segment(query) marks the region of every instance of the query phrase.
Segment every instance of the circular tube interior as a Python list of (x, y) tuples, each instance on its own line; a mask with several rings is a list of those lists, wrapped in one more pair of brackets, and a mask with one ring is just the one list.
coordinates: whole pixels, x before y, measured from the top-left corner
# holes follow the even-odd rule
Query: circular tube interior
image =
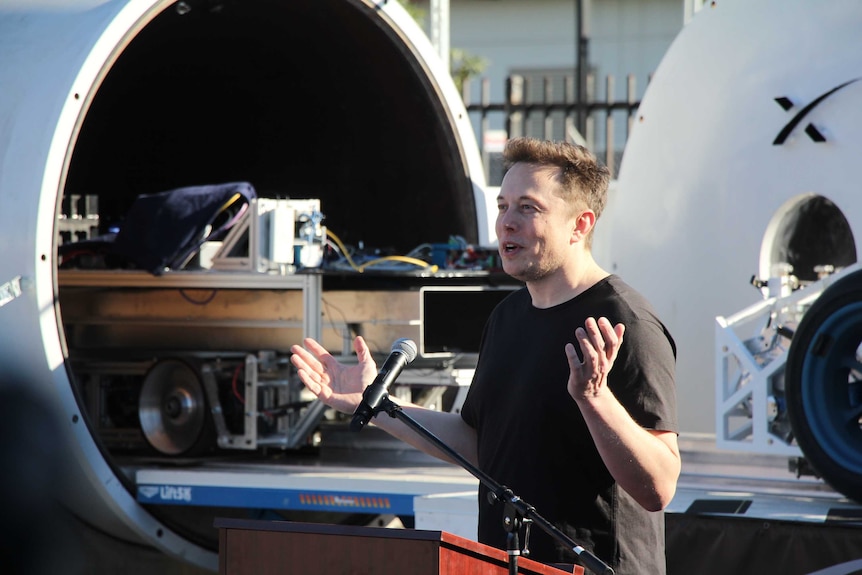
[[(62, 320), (64, 287), (56, 287), (58, 236), (54, 221), (75, 197), (90, 197), (99, 214), (99, 235), (118, 227), (137, 196), (193, 185), (248, 181), (261, 197), (319, 198), (326, 225), (346, 243), (368, 245), (402, 254), (420, 244), (459, 235), (471, 243), (482, 239), (475, 194), (484, 177), (470, 171), (479, 155), (460, 103), (454, 109), (445, 94), (456, 94), (449, 78), (438, 79), (424, 56), (430, 53), (426, 38), (416, 36), (419, 27), (398, 25), (407, 15), (396, 3), (347, 0), (187, 0), (180, 2), (149, 0), (71, 0), (46, 7), (39, 3), (0, 8), (0, 59), (9, 67), (0, 78), (20, 79), (19, 88), (0, 95), (0, 123), (8, 128), (0, 139), (0, 156), (6, 167), (0, 177), (0, 193), (14, 209), (0, 218), (14, 232), (0, 254), (15, 279), (16, 294), (4, 319), (17, 328), (3, 336), (7, 365), (53, 396), (76, 458), (64, 496), (81, 521), (115, 538), (149, 545), (208, 569), (214, 569), (217, 545), (212, 517), (242, 513), (238, 510), (144, 507), (135, 501), (132, 470), (99, 437), (69, 355), (70, 351)], [(31, 52), (44, 55), (25, 71)], [(56, 217), (46, 222), (47, 206), (52, 206)], [(40, 344), (46, 353), (31, 353)]]
[(100, 217), (105, 227), (120, 222), (136, 196), (185, 186), (237, 181), (250, 181), (261, 197), (320, 198), (326, 225), (345, 242), (392, 248), (401, 254), (426, 241), (443, 241), (454, 234), (478, 241), (473, 191), (448, 109), (440, 102), (439, 89), (395, 30), (381, 25), (384, 19), (365, 3), (340, 0), (291, 1), (265, 0), (186, 1), (162, 11), (137, 34), (110, 69), (93, 100), (74, 146), (64, 194), (98, 194)]

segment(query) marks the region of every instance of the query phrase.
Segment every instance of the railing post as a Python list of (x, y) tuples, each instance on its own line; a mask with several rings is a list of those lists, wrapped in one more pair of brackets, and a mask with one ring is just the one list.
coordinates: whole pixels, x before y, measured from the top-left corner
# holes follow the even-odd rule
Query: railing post
[(613, 178), (615, 172), (614, 128), (613, 108), (614, 96), (614, 76), (608, 75), (606, 79), (606, 101), (607, 105), (605, 134), (606, 146), (606, 164)]
[[(586, 146), (590, 151), (595, 150), (595, 121), (591, 111), (586, 115), (585, 126), (585, 134)], [(586, 80), (588, 98), (588, 102), (581, 104), (589, 104), (593, 94), (595, 93), (595, 78), (593, 74), (588, 74)]]
[(472, 86), (472, 82), (471, 78), (467, 77), (463, 79), (461, 89), (461, 96), (465, 107), (469, 107), (472, 103), (471, 90)]
[(490, 104), (490, 80), (486, 77), (482, 79), (480, 98), (482, 109), (480, 124), (480, 128), (482, 141), (480, 149), (482, 155), (485, 172), (486, 181), (490, 181), (490, 155), (486, 148), (484, 140), (489, 128), (488, 111)]
[[(604, 124), (606, 149), (604, 154), (605, 162), (612, 173), (616, 172), (617, 155), (615, 151), (615, 111), (625, 110), (627, 114), (624, 140), (628, 139), (637, 117), (638, 105), (636, 84), (634, 75), (627, 75), (627, 84), (625, 97), (615, 101), (615, 78), (609, 75), (606, 79), (606, 97), (596, 100), (595, 75), (589, 74), (586, 79), (587, 101), (578, 101), (576, 79), (572, 76), (565, 77), (565, 87), (562, 101), (554, 99), (553, 78), (543, 77), (543, 91), (535, 98), (529, 98), (529, 78), (519, 75), (513, 75), (506, 79), (505, 101), (492, 103), (489, 78), (482, 78), (480, 99), (476, 101), (466, 83), (462, 95), (469, 114), (475, 119), (475, 114), (479, 114), (478, 134), (480, 149), (489, 182), (491, 169), (490, 160), (492, 156), (486, 149), (486, 137), (490, 130), (492, 114), (503, 114), (507, 139), (535, 134), (547, 138), (557, 138), (554, 125), (554, 113), (562, 110), (565, 129), (564, 139), (584, 146), (597, 153), (598, 124), (596, 115), (604, 112), (606, 116)], [(576, 129), (577, 114), (579, 110), (586, 111), (585, 128), (583, 132)], [(544, 114), (534, 128), (531, 116), (532, 112)]]
[(524, 120), (523, 108), (524, 100), (524, 78), (519, 75), (512, 75), (507, 79), (506, 90), (507, 95), (506, 100), (506, 126), (508, 137), (513, 138), (523, 136), (524, 132), (523, 126)]
[(582, 132), (580, 133), (575, 123), (573, 114), (575, 109), (574, 105), (575, 99), (575, 80), (574, 76), (567, 76), (565, 79), (564, 100), (566, 105), (564, 113), (564, 122), (565, 140), (570, 143), (574, 143), (584, 145)]

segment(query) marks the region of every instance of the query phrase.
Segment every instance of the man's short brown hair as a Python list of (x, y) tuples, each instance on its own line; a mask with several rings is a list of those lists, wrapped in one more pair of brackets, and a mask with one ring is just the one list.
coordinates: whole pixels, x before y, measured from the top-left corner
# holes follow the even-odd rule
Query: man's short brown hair
[(598, 219), (605, 207), (610, 179), (610, 173), (607, 167), (600, 163), (596, 156), (583, 146), (561, 142), (522, 137), (509, 140), (503, 153), (504, 165), (506, 170), (516, 163), (520, 162), (546, 166), (555, 166), (560, 169), (558, 178), (564, 199), (572, 203), (573, 210), (584, 206), (593, 211)]

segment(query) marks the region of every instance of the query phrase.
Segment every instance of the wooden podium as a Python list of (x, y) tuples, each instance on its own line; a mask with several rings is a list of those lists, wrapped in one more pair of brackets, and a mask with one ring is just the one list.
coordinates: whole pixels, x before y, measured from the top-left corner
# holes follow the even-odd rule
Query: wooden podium
[[(508, 575), (508, 557), (506, 552), (446, 532), (345, 526), (275, 521), (216, 519), (215, 524), (219, 531), (219, 575), (282, 575), (292, 573), (309, 575)], [(521, 557), (518, 561), (518, 573), (533, 575), (584, 574), (580, 565), (563, 570)]]

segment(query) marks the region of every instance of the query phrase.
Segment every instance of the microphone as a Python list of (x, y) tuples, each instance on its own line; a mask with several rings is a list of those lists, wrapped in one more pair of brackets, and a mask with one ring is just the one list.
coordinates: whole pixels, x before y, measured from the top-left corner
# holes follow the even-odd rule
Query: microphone
[(403, 368), (415, 359), (418, 350), (416, 344), (410, 339), (402, 338), (393, 343), (390, 355), (380, 369), (376, 378), (364, 391), (362, 400), (356, 409), (349, 427), (350, 431), (360, 431), (379, 410), (382, 402), (388, 395), (388, 388), (400, 374)]

